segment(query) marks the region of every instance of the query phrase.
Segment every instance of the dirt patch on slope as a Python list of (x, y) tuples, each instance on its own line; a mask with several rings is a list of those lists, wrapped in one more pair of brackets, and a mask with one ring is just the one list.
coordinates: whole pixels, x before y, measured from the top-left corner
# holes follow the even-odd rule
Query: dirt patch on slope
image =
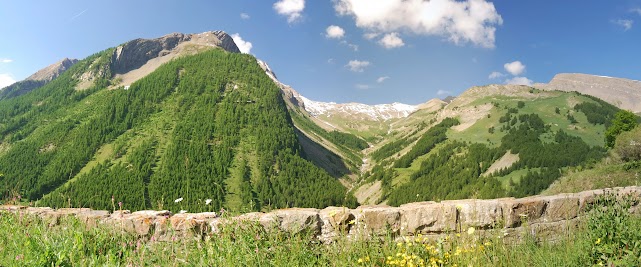
[(380, 200), (382, 193), (382, 181), (376, 181), (374, 182), (365, 184), (361, 186), (354, 192), (354, 196), (357, 198), (358, 202), (362, 205), (373, 205), (377, 204)]
[(481, 175), (482, 177), (487, 176), (497, 171), (507, 168), (511, 166), (515, 163), (519, 161), (520, 158), (518, 154), (513, 154), (509, 151), (499, 159), (492, 164), (488, 169), (486, 172)]

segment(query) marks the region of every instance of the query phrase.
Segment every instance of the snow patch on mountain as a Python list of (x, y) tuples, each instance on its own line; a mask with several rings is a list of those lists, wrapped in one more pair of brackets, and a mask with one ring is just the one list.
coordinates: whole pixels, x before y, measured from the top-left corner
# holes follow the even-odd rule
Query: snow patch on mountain
[(417, 106), (398, 103), (372, 105), (368, 105), (360, 103), (352, 103), (338, 104), (334, 102), (324, 102), (314, 101), (301, 96), (303, 100), (305, 110), (313, 116), (318, 116), (323, 115), (330, 116), (341, 113), (356, 115), (363, 115), (372, 120), (387, 120), (397, 118), (407, 117), (418, 109)]
[(358, 103), (350, 103), (338, 104), (334, 102), (324, 102), (314, 101), (304, 97), (290, 87), (280, 82), (272, 70), (266, 62), (257, 59), (258, 63), (265, 72), (281, 89), (288, 98), (297, 100), (299, 106), (303, 108), (313, 116), (316, 117), (323, 115), (329, 117), (336, 116), (340, 116), (356, 118), (361, 118), (376, 121), (385, 121), (391, 119), (407, 117), (412, 113), (419, 109), (419, 106), (396, 103), (389, 104), (369, 105)]

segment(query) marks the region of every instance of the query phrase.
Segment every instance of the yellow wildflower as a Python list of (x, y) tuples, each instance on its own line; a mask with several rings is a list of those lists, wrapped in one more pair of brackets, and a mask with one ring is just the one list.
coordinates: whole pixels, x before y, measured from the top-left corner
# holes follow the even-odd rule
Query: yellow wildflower
[(600, 244), (601, 240), (602, 239), (598, 238), (595, 243), (596, 245)]
[(470, 235), (474, 234), (475, 230), (473, 227), (469, 227), (467, 231), (468, 235)]

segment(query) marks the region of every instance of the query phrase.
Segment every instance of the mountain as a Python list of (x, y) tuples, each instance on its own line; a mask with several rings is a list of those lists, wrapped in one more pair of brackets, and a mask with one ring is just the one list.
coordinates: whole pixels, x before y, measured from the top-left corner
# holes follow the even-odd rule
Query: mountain
[(61, 75), (61, 74), (67, 70), (72, 66), (78, 62), (78, 59), (73, 59), (65, 58), (60, 61), (53, 64), (33, 74), (24, 80), (37, 81), (42, 81), (49, 82)]
[(116, 202), (122, 202), (126, 210), (167, 209), (174, 211), (208, 211), (223, 208), (235, 211), (252, 211), (294, 206), (321, 208), (333, 205), (381, 204), (399, 205), (407, 202), (465, 198), (491, 198), (537, 194), (549, 186), (567, 169), (586, 166), (605, 157), (604, 134), (619, 108), (591, 95), (571, 91), (563, 84), (551, 83), (568, 90), (543, 90), (533, 87), (513, 85), (474, 86), (455, 98), (433, 99), (419, 105), (391, 104), (373, 105), (312, 101), (281, 82), (267, 63), (240, 52), (229, 35), (220, 30), (198, 34), (170, 34), (156, 39), (137, 39), (97, 53), (79, 61), (51, 81), (21, 95), (0, 99), (0, 191), (4, 198), (20, 195), (41, 205), (113, 209)]
[(79, 61), (76, 59), (71, 59), (65, 58), (60, 61), (48, 66), (45, 68), (33, 74), (24, 80), (13, 84), (5, 88), (0, 91), (0, 99), (10, 98), (22, 95), (40, 87), (50, 82), (59, 76), (66, 71), (72, 66)]
[(324, 207), (334, 205), (356, 206), (356, 201), (336, 178), (307, 160), (285, 102), (279, 89), (261, 68), (254, 57), (241, 53), (225, 32), (209, 32), (201, 34), (174, 34), (151, 40), (138, 39), (97, 53), (79, 62), (49, 83), (21, 96), (0, 100), (0, 171), (0, 191), (4, 197), (20, 195), (29, 200), (37, 200), (39, 204), (56, 207), (75, 206), (110, 209), (122, 201), (123, 208), (132, 210), (159, 209), (198, 211), (219, 210), (222, 206), (230, 210), (247, 211), (286, 207)]
[(629, 110), (636, 113), (641, 113), (641, 81), (610, 77), (575, 73), (562, 73), (554, 76), (552, 80), (547, 84), (535, 84), (534, 87), (547, 90), (574, 91), (600, 98), (611, 104), (623, 109)]

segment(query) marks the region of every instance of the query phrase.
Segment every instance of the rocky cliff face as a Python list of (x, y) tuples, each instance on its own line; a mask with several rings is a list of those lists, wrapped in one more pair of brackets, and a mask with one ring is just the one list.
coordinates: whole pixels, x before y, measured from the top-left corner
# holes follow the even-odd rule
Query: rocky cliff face
[(48, 82), (58, 77), (76, 63), (79, 61), (74, 59), (65, 58), (37, 72), (25, 79), (25, 81), (43, 81)]
[(13, 84), (5, 88), (0, 91), (0, 100), (16, 97), (27, 93), (45, 85), (53, 80), (69, 69), (72, 66), (79, 61), (76, 59), (65, 58), (38, 71), (22, 81)]
[(571, 91), (575, 91), (600, 98), (620, 108), (629, 110), (636, 113), (641, 112), (641, 81), (630, 80), (628, 79), (573, 73), (562, 73), (557, 75), (547, 84), (535, 84), (534, 87), (548, 90)]
[(222, 31), (212, 31), (198, 34), (187, 34), (177, 33), (169, 34), (159, 38), (153, 39), (135, 39), (117, 47), (112, 57), (111, 70), (113, 74), (123, 74), (139, 68), (146, 64), (149, 60), (170, 54), (182, 44), (190, 44), (216, 47), (220, 47), (227, 51), (235, 53), (240, 53), (240, 51), (230, 36), (226, 33)]

